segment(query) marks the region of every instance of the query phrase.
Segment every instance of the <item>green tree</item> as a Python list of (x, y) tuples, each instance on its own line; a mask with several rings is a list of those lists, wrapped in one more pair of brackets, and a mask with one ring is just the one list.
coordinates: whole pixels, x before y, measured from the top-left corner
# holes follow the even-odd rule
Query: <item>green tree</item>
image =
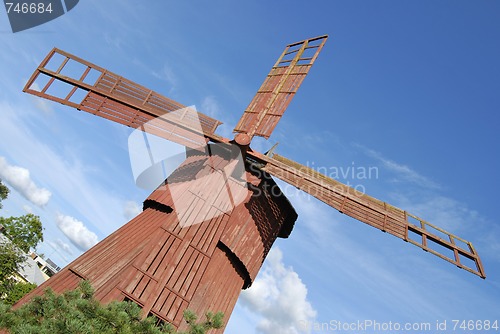
[(14, 245), (15, 245), (25, 252), (29, 252), (30, 249), (34, 249), (39, 243), (43, 241), (43, 228), (39, 217), (32, 214), (27, 214), (20, 217), (12, 217), (8, 218), (0, 217), (0, 224), (5, 228), (4, 232)]
[(201, 323), (196, 323), (197, 317), (191, 310), (186, 310), (183, 315), (185, 319), (189, 326), (189, 331), (185, 334), (203, 334), (207, 331), (211, 329), (217, 329), (223, 327), (223, 313), (221, 312), (214, 314), (211, 312), (206, 312), (206, 320)]
[(20, 270), (26, 258), (25, 254), (19, 251), (17, 247), (11, 243), (7, 242), (2, 243), (0, 240), (0, 299), (7, 298), (9, 294), (17, 283), (13, 276)]
[[(43, 228), (39, 217), (32, 214), (28, 214), (20, 217), (12, 217), (8, 218), (0, 217), (0, 224), (4, 228), (3, 232), (10, 241), (0, 239), (0, 300), (4, 300), (4, 302), (12, 304), (37, 285), (17, 282), (15, 278), (16, 274), (21, 270), (27, 256), (26, 254), (31, 249), (35, 249), (39, 242), (43, 241)], [(0, 202), (8, 197), (9, 190), (0, 179)]]
[(2, 208), (2, 204), (1, 202), (7, 198), (9, 193), (9, 189), (3, 184), (1, 178), (0, 180), (0, 209)]
[(3, 302), (8, 305), (12, 305), (22, 298), (25, 295), (37, 287), (37, 285), (32, 283), (18, 282), (7, 292), (7, 294), (5, 298), (4, 298)]
[[(61, 295), (56, 294), (48, 288), (42, 296), (37, 296), (16, 310), (12, 310), (8, 305), (0, 303), (0, 328), (9, 330), (10, 334), (29, 334), (33, 333), (48, 334), (102, 334), (121, 333), (126, 334), (139, 333), (143, 334), (176, 333), (171, 325), (158, 325), (157, 319), (153, 317), (141, 318), (141, 308), (133, 302), (112, 302), (106, 305), (101, 305), (94, 297), (94, 290), (88, 281), (82, 281), (77, 289), (65, 292)], [(222, 327), (222, 313), (214, 315), (208, 313), (206, 322), (199, 324), (195, 323), (196, 317), (190, 312), (186, 312), (185, 315), (190, 327), (187, 334), (203, 334), (208, 330)]]

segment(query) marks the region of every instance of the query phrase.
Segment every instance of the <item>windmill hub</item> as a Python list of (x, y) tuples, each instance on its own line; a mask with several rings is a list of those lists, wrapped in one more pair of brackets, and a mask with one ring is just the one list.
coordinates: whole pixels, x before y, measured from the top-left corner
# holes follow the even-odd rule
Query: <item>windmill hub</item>
[(245, 133), (239, 133), (235, 136), (234, 141), (241, 147), (248, 147), (251, 141), (251, 137), (247, 134)]

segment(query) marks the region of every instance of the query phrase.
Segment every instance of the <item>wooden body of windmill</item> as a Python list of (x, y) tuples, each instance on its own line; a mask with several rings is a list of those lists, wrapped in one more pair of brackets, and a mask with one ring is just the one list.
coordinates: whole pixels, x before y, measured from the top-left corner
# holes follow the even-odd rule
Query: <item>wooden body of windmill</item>
[[(88, 279), (96, 290), (96, 297), (103, 302), (114, 300), (129, 300), (141, 305), (145, 315), (153, 314), (181, 329), (185, 328), (181, 313), (187, 308), (200, 315), (207, 311), (223, 311), (228, 319), (241, 290), (251, 285), (276, 237), (287, 238), (298, 215), (270, 176), (277, 177), (323, 201), (341, 212), (411, 243), (481, 277), (485, 277), (479, 257), (470, 243), (386, 203), (356, 192), (349, 187), (283, 157), (266, 155), (251, 150), (250, 145), (253, 135), (268, 138), (324, 45), (327, 37), (321, 36), (288, 45), (274, 66), (235, 128), (236, 136), (233, 141), (216, 135), (215, 131), (220, 122), (200, 113), (197, 120), (174, 112), (184, 106), (111, 72), (58, 49), (53, 49), (35, 72), (25, 87), (26, 91), (187, 146), (186, 160), (144, 202), (143, 212), (81, 256), (44, 284), (22, 299), (16, 306), (20, 305), (49, 286), (57, 292), (75, 288), (81, 279)], [(199, 180), (208, 175), (218, 175), (221, 182), (200, 185)], [(245, 168), (235, 173), (235, 146)], [(77, 74), (64, 70), (74, 64), (79, 65)], [(208, 189), (212, 193), (210, 202), (200, 194)], [(464, 258), (474, 262), (474, 267), (464, 264)], [(182, 212), (176, 209), (176, 201), (184, 206)], [(50, 88), (57, 83), (62, 86), (57, 89)], [(169, 113), (173, 118), (160, 119)], [(440, 253), (431, 243), (444, 250)], [(231, 190), (228, 201), (227, 188)], [(175, 187), (176, 197), (171, 193)]]
[(207, 156), (191, 150), (186, 160), (169, 178), (170, 183), (179, 183), (185, 191), (185, 200), (191, 208), (186, 214), (197, 220), (202, 219), (202, 223), (181, 227), (176, 212), (172, 210), (174, 203), (168, 187), (161, 186), (145, 200), (143, 212), (78, 258), (34, 292), (39, 293), (49, 286), (57, 292), (76, 288), (81, 279), (89, 280), (96, 290), (96, 298), (104, 302), (115, 300), (130, 300), (140, 305), (146, 314), (152, 314), (179, 327), (184, 309), (190, 309), (199, 315), (209, 310), (218, 310), (230, 315), (242, 288), (250, 286), (257, 274), (267, 253), (277, 237), (288, 237), (297, 216), (293, 208), (271, 178), (266, 178), (247, 172), (247, 179), (254, 187), (237, 186), (244, 194), (245, 200), (234, 208), (211, 206), (220, 213), (207, 220), (196, 216), (203, 205), (197, 196), (193, 196), (191, 183), (195, 180), (195, 175), (215, 172), (211, 163), (206, 163), (210, 159), (218, 160), (218, 164), (227, 164), (230, 160), (222, 154)]

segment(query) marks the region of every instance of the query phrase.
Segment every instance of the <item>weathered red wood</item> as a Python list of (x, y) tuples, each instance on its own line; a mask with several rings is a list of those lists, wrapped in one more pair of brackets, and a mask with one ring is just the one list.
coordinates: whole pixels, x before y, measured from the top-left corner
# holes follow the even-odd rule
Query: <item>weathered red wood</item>
[[(76, 287), (81, 278), (89, 280), (96, 290), (96, 298), (104, 302), (115, 300), (131, 300), (142, 307), (145, 315), (151, 314), (180, 328), (185, 329), (182, 319), (183, 311), (188, 308), (201, 315), (208, 311), (223, 311), (228, 319), (241, 290), (251, 285), (277, 235), (287, 236), (297, 216), (294, 210), (272, 179), (264, 175), (246, 174), (252, 185), (251, 190), (231, 179), (227, 181), (238, 185), (246, 195), (243, 202), (227, 212), (222, 211), (222, 202), (216, 201), (227, 188), (215, 183), (216, 178), (202, 185), (202, 189), (191, 186), (199, 178), (217, 172), (231, 162), (222, 156), (215, 155), (211, 157), (189, 150), (187, 160), (171, 175), (169, 187), (161, 186), (151, 194), (145, 202), (143, 212), (74, 261), (19, 302), (16, 307), (24, 303), (33, 296), (41, 294), (45, 288), (50, 287), (59, 292)], [(192, 209), (188, 214), (189, 223), (201, 223), (181, 228), (176, 211), (170, 209), (175, 207), (170, 191), (172, 185), (183, 191), (181, 201), (191, 203)], [(204, 203), (195, 195), (206, 190), (220, 192), (213, 202)], [(200, 215), (201, 211), (210, 216), (209, 220)], [(210, 209), (205, 211), (204, 204), (210, 205)]]

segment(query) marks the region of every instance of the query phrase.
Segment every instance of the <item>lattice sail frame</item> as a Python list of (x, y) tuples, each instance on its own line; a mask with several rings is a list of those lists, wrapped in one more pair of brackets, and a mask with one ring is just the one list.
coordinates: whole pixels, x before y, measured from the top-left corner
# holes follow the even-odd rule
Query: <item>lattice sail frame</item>
[[(305, 166), (276, 154), (271, 158), (255, 153), (249, 153), (254, 159), (262, 164), (262, 170), (306, 192), (330, 206), (345, 214), (371, 226), (393, 235), (441, 258), (484, 279), (486, 275), (480, 259), (472, 243), (427, 222), (420, 218), (394, 206), (359, 192), (354, 189)], [(474, 262), (474, 268), (464, 263), (464, 258)], [(452, 251), (452, 256), (446, 256), (446, 250)]]
[(185, 146), (196, 149), (206, 144), (205, 136), (217, 138), (214, 133), (217, 127), (221, 122), (201, 113), (185, 112), (188, 108), (181, 104), (134, 82), (96, 65), (64, 51), (54, 48), (49, 53), (28, 81), (23, 91), (47, 99), (84, 111), (133, 128), (138, 128)]
[(234, 129), (234, 132), (248, 134), (250, 138), (256, 135), (268, 139), (291, 101), (297, 90), (303, 81), (322, 49), (328, 37), (324, 35), (288, 45), (273, 67), (247, 108)]

